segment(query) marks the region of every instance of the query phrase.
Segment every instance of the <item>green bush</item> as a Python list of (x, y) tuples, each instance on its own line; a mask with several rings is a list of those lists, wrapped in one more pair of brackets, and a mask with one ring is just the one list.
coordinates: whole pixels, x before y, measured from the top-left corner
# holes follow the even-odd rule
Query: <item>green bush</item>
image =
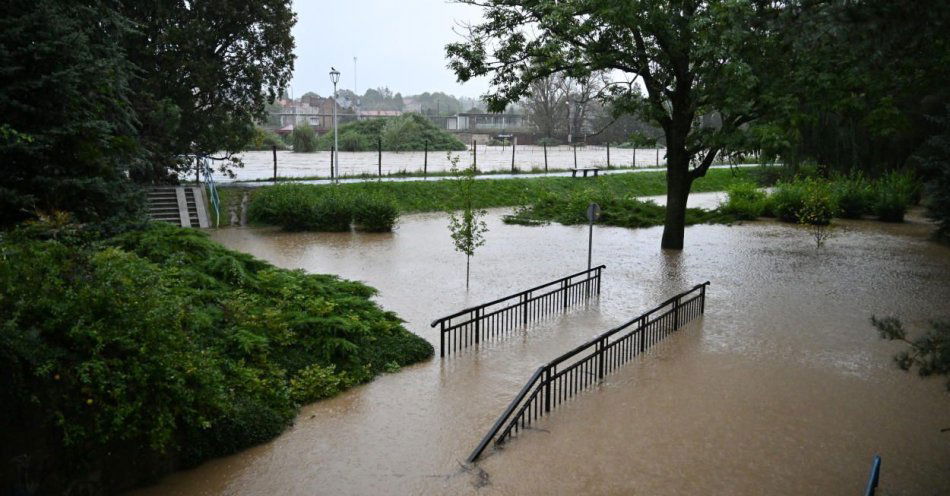
[(873, 212), (880, 220), (888, 222), (903, 222), (908, 206), (917, 202), (920, 194), (920, 185), (916, 177), (910, 172), (891, 171), (880, 178), (874, 185)]
[(393, 201), (377, 195), (363, 195), (353, 202), (353, 220), (356, 228), (360, 230), (375, 232), (385, 232), (392, 231), (395, 225), (399, 215), (398, 209)]
[(900, 193), (883, 188), (879, 188), (875, 194), (873, 206), (873, 212), (881, 221), (890, 222), (903, 222), (907, 210), (908, 204), (905, 196)]
[(37, 238), (35, 231), (7, 234), (0, 248), (0, 366), (4, 384), (0, 391), (0, 440), (6, 453), (23, 454), (36, 462), (24, 472), (38, 485), (37, 493), (61, 493), (73, 483), (100, 484), (108, 494), (170, 469), (227, 454), (274, 437), (291, 422), (300, 403), (328, 396), (396, 366), (406, 365), (432, 356), (432, 345), (406, 331), (398, 317), (372, 303), (373, 288), (333, 277), (279, 269), (250, 256), (225, 249), (200, 232), (161, 224), (93, 242), (82, 236), (69, 236), (70, 241)]
[(825, 226), (829, 225), (833, 217), (837, 215), (838, 210), (834, 196), (828, 183), (821, 181), (808, 179), (802, 182), (800, 187), (802, 192), (801, 203), (797, 216), (798, 222), (804, 224), (814, 226)]
[(840, 216), (844, 218), (859, 218), (863, 215), (871, 212), (873, 207), (874, 197), (870, 182), (860, 174), (853, 174), (855, 175), (837, 177), (833, 179), (832, 186), (835, 201), (838, 207)]
[(732, 184), (727, 190), (728, 198), (727, 202), (720, 206), (719, 210), (723, 213), (734, 217), (740, 220), (753, 220), (763, 215), (766, 205), (766, 194), (758, 189), (755, 184), (746, 182)]
[(318, 139), (315, 132), (312, 127), (305, 123), (295, 125), (292, 135), (293, 151), (295, 152), (308, 153), (317, 151), (317, 145)]
[(324, 187), (316, 187), (298, 184), (284, 184), (271, 187), (263, 188), (254, 195), (249, 207), (249, 219), (254, 222), (277, 225), (288, 231), (310, 231), (343, 232), (350, 230), (351, 223), (355, 223), (359, 229), (369, 231), (391, 231), (398, 219), (399, 211), (394, 201), (388, 197), (381, 194), (366, 194), (336, 186)]
[(774, 192), (770, 196), (767, 206), (776, 217), (785, 222), (798, 222), (798, 216), (804, 204), (805, 189), (800, 182), (777, 182)]
[(287, 146), (283, 138), (270, 130), (259, 127), (256, 127), (254, 134), (249, 142), (245, 146), (245, 150), (270, 150), (275, 146), (280, 150), (285, 150)]

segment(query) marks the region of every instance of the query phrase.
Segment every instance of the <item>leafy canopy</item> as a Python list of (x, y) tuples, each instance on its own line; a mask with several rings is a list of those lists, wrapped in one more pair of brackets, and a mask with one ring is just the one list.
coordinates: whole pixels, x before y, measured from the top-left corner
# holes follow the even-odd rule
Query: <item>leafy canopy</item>
[[(761, 115), (767, 107), (776, 104), (765, 93), (767, 64), (762, 61), (775, 57), (780, 47), (772, 33), (774, 26), (770, 21), (780, 12), (768, 2), (707, 1), (677, 2), (654, 0), (619, 2), (604, 0), (529, 0), (514, 2), (503, 0), (464, 0), (460, 2), (484, 7), (486, 22), (470, 27), (467, 41), (447, 45), (450, 65), (462, 82), (478, 76), (490, 76), (493, 91), (486, 97), (491, 110), (500, 110), (531, 91), (532, 82), (560, 72), (572, 77), (583, 77), (602, 70), (619, 76), (599, 96), (611, 102), (617, 113), (638, 113), (659, 124), (665, 132), (672, 167), (685, 168), (696, 153), (705, 153), (693, 177), (702, 175), (720, 149), (743, 146), (741, 126)], [(717, 126), (703, 126), (700, 117), (716, 115)]]

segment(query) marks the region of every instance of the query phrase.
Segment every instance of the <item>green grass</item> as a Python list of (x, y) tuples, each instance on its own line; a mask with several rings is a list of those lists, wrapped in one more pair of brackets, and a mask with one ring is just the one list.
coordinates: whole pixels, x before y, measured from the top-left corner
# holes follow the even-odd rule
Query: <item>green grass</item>
[[(475, 208), (509, 207), (527, 205), (542, 194), (563, 195), (590, 190), (595, 190), (619, 197), (666, 194), (665, 171), (603, 175), (597, 178), (542, 177), (482, 180), (474, 181)], [(442, 211), (453, 207), (455, 192), (451, 181), (422, 181), (346, 183), (337, 185), (300, 185), (301, 188), (311, 188), (317, 191), (335, 188), (338, 193), (348, 197), (367, 194), (392, 199), (401, 213)], [(695, 181), (692, 187), (692, 192), (722, 191), (735, 182), (748, 182), (753, 168), (734, 169), (710, 169), (706, 176)], [(228, 205), (229, 201), (240, 201), (240, 190), (236, 188), (221, 188), (222, 205)], [(252, 205), (256, 196), (273, 186), (250, 188)]]

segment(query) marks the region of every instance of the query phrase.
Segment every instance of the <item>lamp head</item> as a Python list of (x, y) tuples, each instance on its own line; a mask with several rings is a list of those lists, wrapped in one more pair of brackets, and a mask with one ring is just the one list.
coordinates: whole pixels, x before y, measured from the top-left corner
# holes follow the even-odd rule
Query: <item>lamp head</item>
[(335, 85), (337, 84), (340, 78), (340, 72), (335, 69), (335, 68), (331, 67), (331, 70), (329, 74), (330, 76), (331, 82)]

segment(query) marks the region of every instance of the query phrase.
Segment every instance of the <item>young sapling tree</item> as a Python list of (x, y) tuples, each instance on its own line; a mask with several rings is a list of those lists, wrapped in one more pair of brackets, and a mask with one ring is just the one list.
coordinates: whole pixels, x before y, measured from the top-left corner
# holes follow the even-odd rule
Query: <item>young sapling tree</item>
[(459, 157), (447, 153), (456, 188), (454, 201), (449, 210), (450, 217), (449, 228), (455, 250), (466, 255), (466, 290), (469, 290), (470, 270), (470, 260), (476, 249), (485, 243), (484, 235), (488, 230), (487, 226), (483, 219), (487, 212), (474, 206), (474, 193), (475, 171), (474, 165), (461, 171), (458, 167)]

